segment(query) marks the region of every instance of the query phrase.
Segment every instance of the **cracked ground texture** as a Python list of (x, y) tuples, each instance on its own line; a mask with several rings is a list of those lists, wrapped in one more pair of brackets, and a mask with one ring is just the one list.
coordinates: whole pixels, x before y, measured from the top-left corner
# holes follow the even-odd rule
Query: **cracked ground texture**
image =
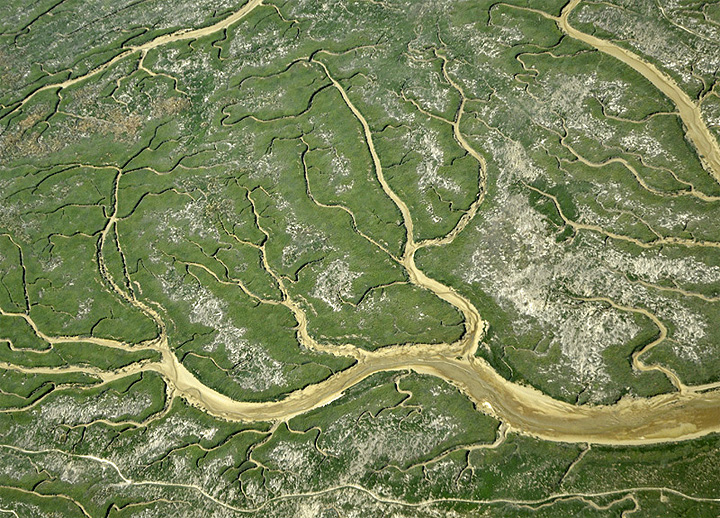
[(325, 517), (716, 517), (720, 511), (720, 85), (720, 6), (711, 0), (541, 0), (135, 1), (25, 0), (0, 6), (0, 516), (24, 517)]

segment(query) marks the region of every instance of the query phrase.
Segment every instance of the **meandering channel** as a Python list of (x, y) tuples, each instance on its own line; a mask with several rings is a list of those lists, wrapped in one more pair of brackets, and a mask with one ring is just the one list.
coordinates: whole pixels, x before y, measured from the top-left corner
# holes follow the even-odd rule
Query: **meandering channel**
[(384, 371), (410, 370), (439, 377), (453, 384), (469, 397), (481, 411), (498, 418), (513, 431), (557, 442), (634, 445), (685, 440), (720, 431), (720, 391), (673, 393), (647, 398), (628, 398), (609, 406), (578, 406), (556, 400), (533, 388), (511, 383), (501, 376), (484, 360), (471, 357), (453, 358), (438, 352), (412, 346), (398, 346), (369, 355), (354, 366), (333, 376), (326, 381), (292, 393), (284, 399), (274, 402), (243, 402), (234, 400), (207, 387), (183, 366), (172, 353), (167, 353), (162, 363), (147, 364), (146, 369), (162, 373), (186, 400), (215, 416), (229, 420), (250, 421), (285, 420), (327, 404), (340, 397), (345, 390), (373, 374)]

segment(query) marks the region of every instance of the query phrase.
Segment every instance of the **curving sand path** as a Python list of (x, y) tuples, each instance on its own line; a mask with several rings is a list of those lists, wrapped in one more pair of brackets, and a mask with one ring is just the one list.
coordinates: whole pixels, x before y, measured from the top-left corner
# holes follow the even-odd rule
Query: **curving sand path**
[(571, 0), (563, 9), (560, 17), (555, 17), (542, 13), (547, 17), (555, 20), (561, 30), (569, 36), (585, 43), (604, 53), (621, 61), (635, 70), (642, 75), (676, 105), (680, 117), (685, 126), (687, 138), (695, 147), (703, 164), (710, 174), (720, 183), (720, 147), (704, 121), (699, 106), (677, 84), (670, 76), (664, 73), (651, 63), (645, 61), (638, 55), (611, 42), (580, 31), (570, 25), (568, 18), (572, 11), (580, 4), (581, 0)]
[(173, 42), (198, 39), (225, 29), (244, 18), (254, 9), (262, 4), (262, 0), (249, 0), (243, 7), (230, 16), (211, 26), (193, 30), (181, 30), (155, 38), (141, 45), (135, 46), (122, 47), (120, 53), (108, 61), (82, 75), (60, 82), (47, 84), (32, 91), (24, 98), (16, 102), (12, 110), (5, 114), (4, 118), (16, 112), (39, 93), (48, 90), (56, 89), (60, 90), (81, 82), (103, 72), (127, 57), (139, 52), (142, 56), (153, 49)]

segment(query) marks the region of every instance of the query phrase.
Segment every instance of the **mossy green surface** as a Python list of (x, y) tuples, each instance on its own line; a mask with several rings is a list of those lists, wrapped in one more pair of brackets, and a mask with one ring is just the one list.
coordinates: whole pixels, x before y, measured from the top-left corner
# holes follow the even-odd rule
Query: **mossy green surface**
[[(425, 274), (465, 297), (489, 325), (476, 353), (504, 378), (581, 407), (677, 392), (662, 366), (692, 389), (720, 382), (720, 208), (720, 184), (704, 166), (673, 103), (636, 70), (564, 34), (555, 22), (566, 0), (341, 1), (265, 0), (236, 22), (192, 40), (182, 32), (221, 23), (247, 5), (242, 1), (41, 0), (0, 4), (0, 514), (19, 517), (407, 517), (711, 517), (719, 514), (718, 434), (672, 443), (620, 446), (543, 441), (505, 427), (482, 402), (469, 400), (463, 387), (397, 365), (347, 386), (316, 408), (272, 422), (239, 422), (211, 416), (161, 374), (171, 353), (206, 387), (237, 401), (269, 405), (366, 363), (362, 356), (390, 354), (398, 345), (435, 351), (461, 340), (466, 330), (462, 311), (414, 281), (406, 268), (407, 227), (389, 189), (409, 208), (415, 243), (451, 235), (445, 244), (418, 249), (414, 261)], [(574, 27), (630, 50), (672, 78), (700, 107), (709, 132), (720, 139), (720, 9), (714, 2), (582, 1), (568, 19)], [(632, 355), (644, 350), (638, 359), (651, 370), (634, 369)], [(342, 352), (348, 344), (357, 347), (357, 359)], [(480, 200), (474, 218), (463, 217)]]

